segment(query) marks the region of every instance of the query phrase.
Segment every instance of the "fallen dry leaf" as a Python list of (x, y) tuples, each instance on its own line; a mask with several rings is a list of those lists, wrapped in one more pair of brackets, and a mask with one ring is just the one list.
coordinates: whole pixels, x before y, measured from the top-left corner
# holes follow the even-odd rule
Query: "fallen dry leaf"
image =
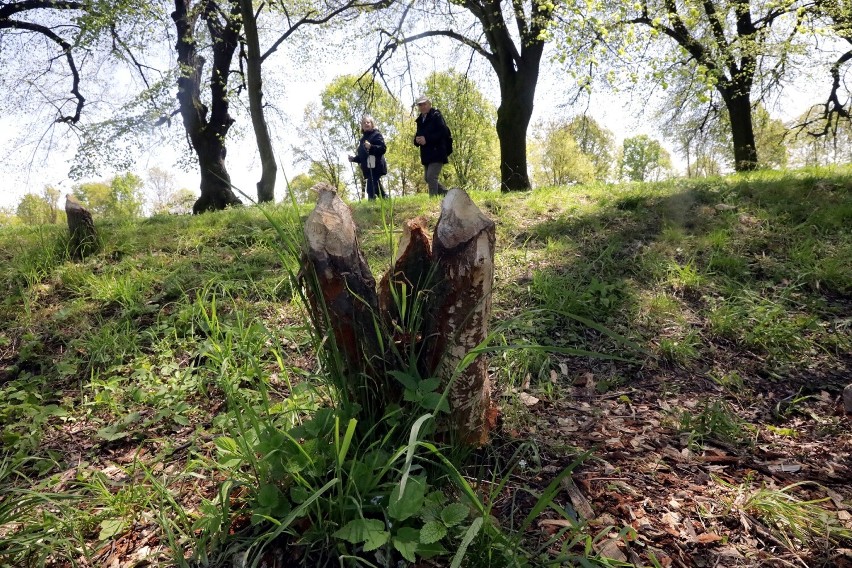
[(698, 535), (695, 539), (698, 543), (705, 544), (717, 542), (722, 541), (723, 537), (717, 534), (711, 533), (703, 533)]

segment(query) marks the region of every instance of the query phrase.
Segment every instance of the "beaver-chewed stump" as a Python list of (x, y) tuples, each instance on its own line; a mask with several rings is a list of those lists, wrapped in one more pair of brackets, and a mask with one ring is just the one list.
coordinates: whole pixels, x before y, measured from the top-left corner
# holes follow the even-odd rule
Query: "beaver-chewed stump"
[[(409, 371), (410, 357), (393, 356), (392, 352), (414, 354), (421, 378), (438, 377), (449, 391), (450, 418), (447, 425), (461, 443), (481, 445), (487, 442), (496, 417), (485, 354), (470, 356), (488, 335), (494, 266), (495, 226), (462, 189), (452, 189), (443, 199), (440, 217), (430, 241), (423, 218), (406, 221), (393, 266), (383, 277), (376, 292), (375, 281), (361, 251), (350, 210), (330, 187), (318, 187), (318, 204), (305, 223), (306, 249), (303, 256), (301, 276), (311, 307), (313, 322), (320, 330), (332, 332), (345, 366), (353, 373), (373, 377), (378, 385), (393, 371)], [(379, 395), (393, 398), (393, 390)]]
[(69, 193), (66, 197), (65, 209), (69, 231), (69, 251), (70, 255), (73, 259), (80, 260), (96, 251), (98, 247), (98, 240), (91, 213), (78, 201)]

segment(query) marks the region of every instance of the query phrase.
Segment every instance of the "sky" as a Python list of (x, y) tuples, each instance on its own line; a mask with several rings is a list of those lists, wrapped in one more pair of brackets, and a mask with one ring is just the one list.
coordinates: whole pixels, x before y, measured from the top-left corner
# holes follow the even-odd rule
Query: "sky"
[[(299, 60), (294, 47), (286, 45), (265, 63), (265, 69), (290, 69), (278, 82), (285, 88), (266, 95), (284, 115), (284, 132), (278, 133), (284, 142), (276, 145), (279, 164), (279, 199), (284, 176), (291, 178), (306, 169), (290, 162), (290, 140), (299, 139), (299, 126), (306, 104), (318, 100), (321, 91), (333, 78), (343, 73), (362, 73), (373, 54), (371, 45), (360, 45), (342, 57), (340, 52), (317, 53), (321, 59), (294, 65)], [(676, 169), (684, 169), (683, 163), (656, 128), (649, 111), (643, 113), (646, 101), (628, 90), (618, 93), (597, 92), (580, 107), (567, 107), (574, 93), (566, 84), (565, 76), (545, 60), (536, 96), (536, 102), (532, 123), (565, 115), (571, 116), (585, 112), (614, 133), (618, 146), (625, 137), (645, 134), (661, 140), (671, 153)], [(50, 153), (48, 158), (33, 149), (33, 136), (26, 130), (34, 127), (13, 114), (0, 117), (0, 166), (4, 174), (0, 187), (0, 207), (14, 207), (25, 193), (39, 193), (48, 183), (66, 194), (77, 181), (68, 178), (74, 148), (72, 144)], [(229, 135), (227, 164), (234, 186), (253, 196), (260, 174), (260, 165), (249, 124), (243, 124), (243, 138), (238, 138), (234, 129)], [(432, 71), (447, 70), (447, 61), (455, 61), (466, 67), (467, 62), (458, 56), (448, 55), (450, 47), (440, 46), (414, 50), (409, 54), (412, 67), (403, 90), (413, 98), (416, 94), (411, 82), (421, 81)], [(177, 188), (185, 187), (197, 192), (199, 180), (197, 170), (183, 171), (174, 165), (181, 149), (162, 148), (155, 152), (141, 155), (133, 171), (144, 178), (148, 169), (155, 166), (174, 172)], [(785, 92), (786, 106), (773, 109), (773, 115), (786, 120), (800, 114), (807, 105), (806, 100), (819, 100), (822, 85), (815, 81), (802, 81)], [(479, 60), (473, 70), (480, 89), (495, 105), (499, 105), (499, 94), (493, 73)], [(104, 180), (119, 172), (105, 172), (95, 180)], [(342, 156), (352, 149), (341, 149)], [(22, 137), (30, 142), (21, 144)]]

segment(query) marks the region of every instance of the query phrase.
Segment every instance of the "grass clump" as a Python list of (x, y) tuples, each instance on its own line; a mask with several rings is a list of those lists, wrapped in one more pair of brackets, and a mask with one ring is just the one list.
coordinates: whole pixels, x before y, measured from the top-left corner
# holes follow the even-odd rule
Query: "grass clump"
[(795, 495), (795, 491), (802, 489), (809, 482), (801, 482), (788, 485), (779, 489), (763, 487), (752, 489), (744, 485), (735, 488), (736, 494), (731, 501), (732, 509), (744, 512), (752, 518), (766, 525), (775, 539), (792, 551), (800, 550), (804, 547), (811, 547), (819, 550), (830, 551), (840, 544), (852, 542), (852, 531), (839, 522), (836, 516), (824, 508), (819, 504), (829, 501), (829, 497), (814, 499), (803, 499)]

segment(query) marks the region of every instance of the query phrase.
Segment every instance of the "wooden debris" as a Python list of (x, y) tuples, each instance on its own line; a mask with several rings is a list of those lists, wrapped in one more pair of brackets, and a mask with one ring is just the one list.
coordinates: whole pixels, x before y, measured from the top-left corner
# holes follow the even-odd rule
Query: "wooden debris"
[(571, 477), (567, 476), (561, 480), (561, 486), (567, 493), (577, 513), (585, 520), (591, 520), (595, 518), (595, 513), (589, 501), (581, 492)]

